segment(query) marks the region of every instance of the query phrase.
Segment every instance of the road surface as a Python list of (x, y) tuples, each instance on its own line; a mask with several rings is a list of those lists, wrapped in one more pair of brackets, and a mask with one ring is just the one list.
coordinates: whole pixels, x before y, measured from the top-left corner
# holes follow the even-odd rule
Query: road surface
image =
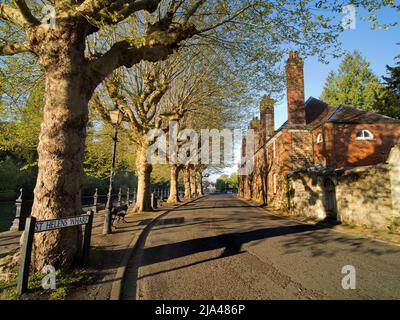
[[(269, 214), (262, 209), (252, 206), (229, 195), (216, 195), (203, 197), (185, 206), (178, 208), (161, 218), (151, 229), (130, 265), (125, 282), (123, 299), (338, 299), (400, 299), (400, 247), (336, 232), (327, 228), (319, 228)], [(356, 289), (343, 290), (342, 279), (348, 274), (342, 274), (342, 268), (347, 265), (354, 266)]]

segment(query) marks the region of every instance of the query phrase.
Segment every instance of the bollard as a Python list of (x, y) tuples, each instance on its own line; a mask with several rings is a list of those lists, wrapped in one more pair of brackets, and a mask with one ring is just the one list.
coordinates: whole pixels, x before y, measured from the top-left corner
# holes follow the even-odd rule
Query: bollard
[(20, 194), (16, 201), (15, 202), (16, 213), (11, 227), (10, 228), (11, 231), (20, 231), (22, 230), (20, 225), (21, 219), (22, 198), (23, 194), (23, 188), (20, 189)]
[(117, 206), (119, 207), (121, 206), (122, 196), (122, 188), (120, 188), (118, 194), (118, 199)]
[(95, 192), (93, 198), (94, 199), (93, 204), (93, 212), (94, 214), (97, 213), (97, 209), (98, 197), (98, 190), (96, 187)]
[(152, 209), (156, 209), (157, 207), (157, 196), (153, 193), (151, 193), (151, 205)]

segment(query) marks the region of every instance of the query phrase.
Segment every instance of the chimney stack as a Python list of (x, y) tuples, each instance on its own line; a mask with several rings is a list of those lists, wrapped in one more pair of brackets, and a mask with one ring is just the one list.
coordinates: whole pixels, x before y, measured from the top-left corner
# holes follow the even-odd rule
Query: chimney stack
[(269, 96), (271, 95), (265, 95), (262, 100), (260, 104), (260, 116), (261, 138), (263, 142), (264, 142), (273, 136), (275, 131), (274, 124), (274, 100)]
[(286, 73), (287, 93), (288, 115), (288, 125), (306, 125), (305, 110), (304, 85), (304, 73), (303, 69), (304, 65), (303, 60), (299, 56), (298, 51), (294, 52), (296, 53), (291, 52), (286, 64)]
[[(259, 117), (252, 117), (254, 118), (250, 121), (249, 128), (254, 130), (255, 143), (255, 147), (257, 148), (261, 146), (259, 137), (260, 135), (260, 120), (257, 118)], [(257, 136), (259, 138), (256, 138)]]

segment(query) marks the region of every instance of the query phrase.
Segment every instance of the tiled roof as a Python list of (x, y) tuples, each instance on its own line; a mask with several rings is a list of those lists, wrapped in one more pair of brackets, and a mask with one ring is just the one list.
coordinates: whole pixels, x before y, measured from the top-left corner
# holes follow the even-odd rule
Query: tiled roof
[(327, 121), (328, 118), (335, 112), (336, 108), (327, 104), (321, 100), (311, 97), (306, 101), (305, 107), (306, 113), (306, 124), (314, 128)]
[(335, 109), (337, 110), (327, 119), (328, 122), (335, 123), (399, 123), (400, 125), (400, 120), (395, 119), (390, 117), (379, 114), (371, 111), (361, 110), (349, 105), (341, 105)]
[(337, 107), (331, 106), (320, 100), (313, 97), (311, 97), (305, 102), (306, 120), (306, 125), (290, 125), (287, 121), (275, 132), (279, 132), (283, 129), (308, 129), (315, 128), (326, 122), (335, 123), (400, 123), (400, 120), (399, 120), (370, 111), (361, 110), (352, 106), (346, 105), (341, 105)]

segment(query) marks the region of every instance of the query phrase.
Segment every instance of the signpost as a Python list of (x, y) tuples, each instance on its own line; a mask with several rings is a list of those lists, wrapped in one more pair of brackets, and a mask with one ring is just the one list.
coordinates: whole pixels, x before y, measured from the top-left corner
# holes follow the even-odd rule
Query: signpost
[(87, 213), (79, 216), (61, 219), (43, 220), (45, 221), (37, 221), (35, 217), (30, 217), (26, 219), (23, 243), (21, 250), (21, 254), (18, 278), (17, 291), (18, 295), (21, 295), (27, 291), (28, 287), (29, 269), (31, 258), (33, 239), (35, 233), (44, 232), (64, 228), (72, 227), (81, 225), (85, 225), (85, 230), (82, 254), (82, 264), (86, 266), (89, 255), (93, 218), (93, 211), (88, 211)]

